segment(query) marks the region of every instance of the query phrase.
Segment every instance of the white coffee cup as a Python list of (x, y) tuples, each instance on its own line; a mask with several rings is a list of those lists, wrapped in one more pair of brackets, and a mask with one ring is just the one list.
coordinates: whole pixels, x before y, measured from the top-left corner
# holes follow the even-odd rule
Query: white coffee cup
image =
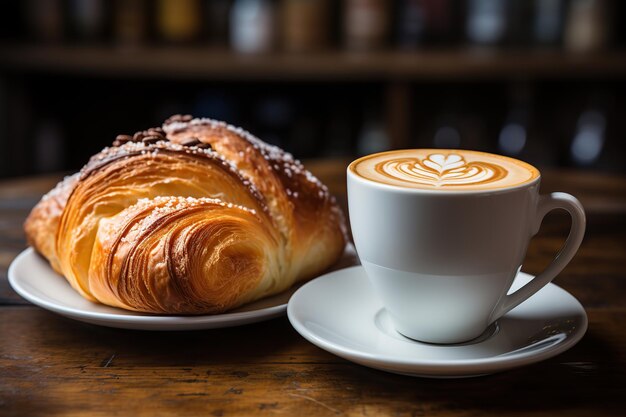
[[(540, 176), (536, 168), (512, 159), (536, 171), (535, 176), (519, 184), (499, 186), (497, 181), (491, 186), (439, 188), (421, 188), (383, 183), (357, 173), (355, 167), (363, 157), (348, 166), (347, 179), (350, 221), (356, 249), (370, 282), (390, 314), (398, 332), (410, 338), (431, 343), (457, 343), (469, 341), (481, 335), (489, 325), (552, 281), (574, 256), (583, 238), (585, 227), (585, 214), (582, 206), (575, 197), (564, 193), (539, 194)], [(536, 234), (545, 215), (553, 209), (565, 209), (573, 219), (569, 237), (550, 265), (525, 286), (511, 294), (507, 294), (522, 263), (531, 237)], [(438, 154), (468, 151), (443, 150), (428, 150)]]

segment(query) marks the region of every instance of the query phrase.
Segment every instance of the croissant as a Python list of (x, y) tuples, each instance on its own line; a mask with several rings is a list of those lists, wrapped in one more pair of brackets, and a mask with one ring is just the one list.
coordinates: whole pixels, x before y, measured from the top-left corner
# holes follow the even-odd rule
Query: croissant
[(211, 314), (220, 313), (251, 301), (283, 291), (298, 281), (310, 278), (326, 269), (339, 259), (346, 243), (345, 222), (341, 211), (326, 187), (289, 154), (256, 138), (242, 130), (215, 120), (176, 116), (167, 120), (162, 127), (136, 133), (133, 137), (120, 135), (113, 144), (93, 157), (80, 172), (63, 180), (34, 207), (24, 225), (29, 242), (81, 295), (89, 300), (134, 311), (165, 314)]

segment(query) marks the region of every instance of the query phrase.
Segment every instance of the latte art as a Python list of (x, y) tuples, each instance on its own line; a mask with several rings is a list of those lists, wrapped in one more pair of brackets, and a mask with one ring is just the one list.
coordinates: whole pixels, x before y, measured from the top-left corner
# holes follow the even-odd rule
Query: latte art
[(351, 163), (349, 167), (350, 172), (362, 178), (380, 183), (399, 187), (432, 190), (481, 190), (505, 188), (516, 186), (533, 181), (539, 177), (539, 171), (531, 165), (515, 159), (498, 155), (475, 151), (463, 150), (410, 149), (384, 152), (363, 157)]
[(495, 164), (484, 162), (467, 162), (461, 155), (453, 153), (448, 154), (434, 153), (424, 159), (414, 158), (400, 158), (392, 159), (378, 163), (375, 168), (378, 173), (398, 180), (438, 187), (471, 185), (482, 184), (496, 181), (506, 176), (506, 170)]

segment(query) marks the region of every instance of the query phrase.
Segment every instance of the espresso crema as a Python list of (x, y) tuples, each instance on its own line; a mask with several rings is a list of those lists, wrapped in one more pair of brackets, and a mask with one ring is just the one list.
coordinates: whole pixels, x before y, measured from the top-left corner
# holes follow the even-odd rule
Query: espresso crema
[(474, 190), (506, 188), (512, 187), (533, 181), (539, 176), (539, 171), (531, 165), (515, 159), (498, 155), (475, 151), (461, 150), (426, 149), (412, 149), (385, 152), (366, 156), (356, 160), (350, 164), (349, 168), (352, 173), (369, 180), (390, 185), (409, 188), (439, 190)]

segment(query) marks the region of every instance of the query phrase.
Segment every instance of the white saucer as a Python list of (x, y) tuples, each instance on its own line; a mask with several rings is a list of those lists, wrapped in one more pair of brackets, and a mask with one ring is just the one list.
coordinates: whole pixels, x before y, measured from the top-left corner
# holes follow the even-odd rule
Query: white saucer
[[(436, 345), (414, 341), (399, 334), (394, 328), (384, 307), (372, 290), (361, 265), (329, 273), (304, 285), (292, 296), (288, 306), (288, 316), (295, 329), (310, 342), (336, 355), (363, 365), (382, 370), (406, 375), (429, 377), (463, 377), (489, 374), (541, 361), (561, 353), (575, 345), (583, 336), (587, 328), (587, 317), (581, 304), (568, 292), (553, 284), (549, 284), (529, 299), (508, 313), (476, 340), (468, 343), (456, 345)], [(532, 276), (519, 272), (512, 289), (517, 289), (530, 280)]]
[[(27, 300), (43, 308), (73, 319), (93, 324), (111, 327), (144, 330), (188, 330), (207, 329), (237, 326), (271, 319), (285, 314), (289, 299), (299, 286), (297, 285), (282, 293), (248, 304), (224, 314), (195, 316), (173, 316), (138, 313), (91, 302), (79, 295), (64, 278), (52, 269), (47, 261), (37, 254), (31, 247), (19, 254), (9, 267), (8, 276), (10, 284), (17, 293)], [(341, 268), (355, 263), (354, 246), (348, 245), (343, 257), (335, 268)]]

